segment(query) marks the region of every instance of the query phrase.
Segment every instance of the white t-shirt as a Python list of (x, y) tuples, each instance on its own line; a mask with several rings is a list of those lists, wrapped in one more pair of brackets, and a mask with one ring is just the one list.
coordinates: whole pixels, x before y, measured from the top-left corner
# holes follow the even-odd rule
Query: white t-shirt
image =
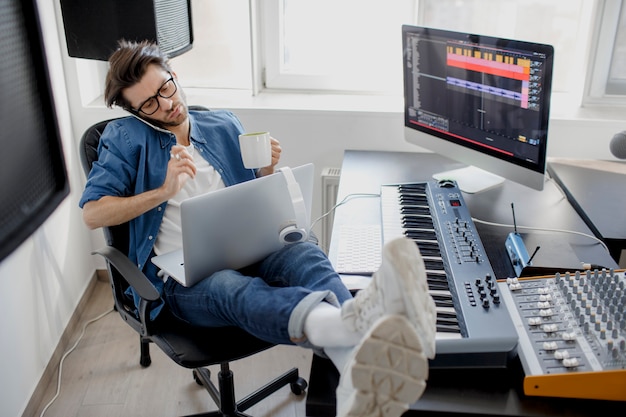
[(181, 202), (188, 198), (226, 187), (219, 173), (200, 155), (194, 155), (195, 148), (191, 145), (186, 147), (188, 153), (192, 155), (197, 170), (195, 178), (187, 180), (180, 191), (173, 197), (168, 202), (155, 244), (154, 249), (157, 255), (167, 253), (182, 248), (182, 237), (180, 207)]

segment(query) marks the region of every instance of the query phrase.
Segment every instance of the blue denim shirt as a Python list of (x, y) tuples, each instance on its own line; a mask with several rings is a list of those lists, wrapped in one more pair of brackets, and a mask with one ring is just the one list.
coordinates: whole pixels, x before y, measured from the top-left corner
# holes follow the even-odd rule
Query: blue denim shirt
[[(135, 117), (130, 116), (109, 122), (100, 139), (98, 151), (98, 160), (94, 163), (79, 204), (81, 209), (86, 202), (99, 199), (104, 196), (131, 196), (160, 187), (164, 182), (170, 157), (170, 150), (176, 143), (175, 135), (167, 130), (157, 128)], [(190, 111), (190, 140), (200, 155), (219, 172), (226, 186), (250, 180), (255, 177), (254, 171), (244, 167), (241, 159), (238, 136), (243, 130), (241, 123), (234, 114), (228, 111)], [(167, 203), (165, 202), (129, 222), (129, 256), (161, 292), (164, 284), (156, 274), (157, 270), (150, 261), (154, 245)]]

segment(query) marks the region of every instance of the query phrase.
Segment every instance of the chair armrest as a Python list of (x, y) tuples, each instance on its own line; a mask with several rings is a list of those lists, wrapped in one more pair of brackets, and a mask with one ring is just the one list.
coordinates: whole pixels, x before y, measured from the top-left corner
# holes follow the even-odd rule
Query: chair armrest
[(143, 299), (149, 301), (155, 301), (159, 299), (160, 295), (156, 288), (130, 259), (124, 254), (117, 249), (111, 246), (107, 246), (91, 253), (103, 256), (110, 264), (114, 266), (117, 270), (128, 283), (138, 294)]

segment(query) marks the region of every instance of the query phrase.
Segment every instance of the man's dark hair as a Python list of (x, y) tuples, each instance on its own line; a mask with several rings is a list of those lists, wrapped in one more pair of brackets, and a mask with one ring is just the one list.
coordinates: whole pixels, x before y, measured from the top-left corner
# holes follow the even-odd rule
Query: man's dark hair
[(167, 55), (162, 52), (157, 44), (148, 41), (136, 42), (121, 40), (119, 43), (119, 48), (113, 53), (109, 59), (109, 70), (106, 77), (104, 94), (105, 102), (108, 107), (115, 105), (119, 106), (127, 110), (132, 111), (131, 105), (122, 95), (123, 90), (132, 86), (139, 82), (145, 73), (150, 65), (157, 65), (167, 72), (171, 72), (171, 68)]

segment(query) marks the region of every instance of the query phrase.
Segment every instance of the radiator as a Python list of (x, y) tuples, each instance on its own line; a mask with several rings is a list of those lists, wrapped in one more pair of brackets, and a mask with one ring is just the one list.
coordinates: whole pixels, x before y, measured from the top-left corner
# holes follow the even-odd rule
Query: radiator
[[(330, 211), (331, 211), (337, 202), (337, 194), (341, 169), (339, 168), (325, 167), (322, 171), (321, 177), (322, 189), (322, 216)], [(330, 245), (334, 216), (334, 212), (331, 212), (321, 220), (321, 247), (327, 252)]]

